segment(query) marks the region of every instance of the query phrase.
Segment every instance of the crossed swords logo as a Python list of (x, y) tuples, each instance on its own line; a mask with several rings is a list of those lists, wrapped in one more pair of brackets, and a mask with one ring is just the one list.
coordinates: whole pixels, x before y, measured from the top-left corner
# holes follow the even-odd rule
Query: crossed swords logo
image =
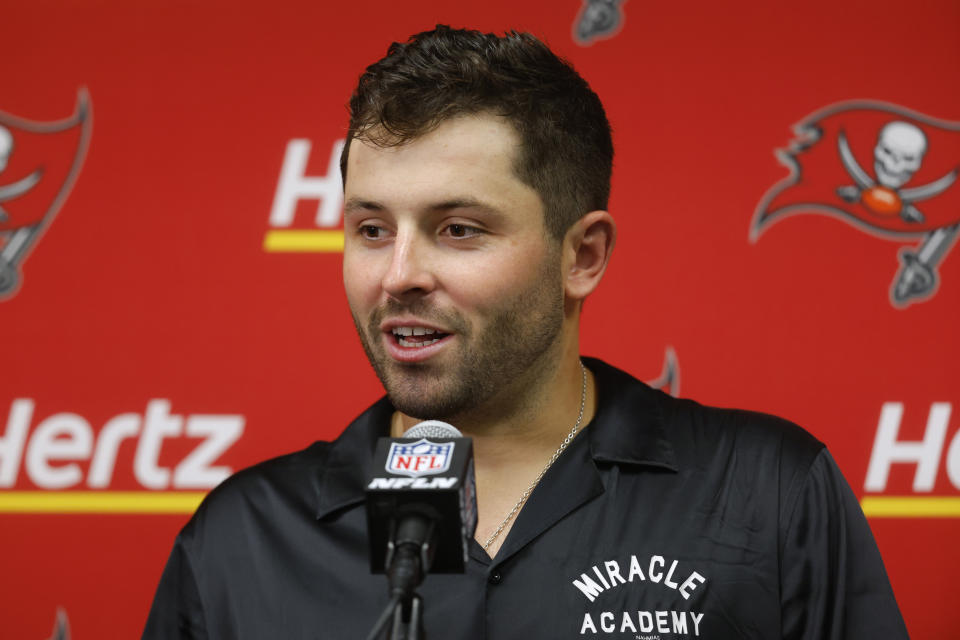
[[(924, 223), (925, 215), (913, 204), (941, 194), (956, 181), (959, 171), (955, 169), (934, 181), (920, 187), (902, 188), (920, 167), (927, 148), (926, 136), (920, 128), (904, 121), (892, 121), (881, 129), (874, 152), (876, 181), (861, 167), (855, 158), (843, 130), (838, 133), (838, 150), (842, 164), (855, 184), (837, 188), (836, 193), (850, 203), (860, 202), (875, 215), (882, 216), (898, 215), (907, 223)], [(894, 303), (901, 306), (908, 304), (910, 300), (928, 295), (936, 289), (939, 277), (936, 269), (957, 236), (960, 225), (956, 224), (929, 232), (916, 250), (903, 249), (899, 254), (901, 266), (892, 286), (891, 294)]]

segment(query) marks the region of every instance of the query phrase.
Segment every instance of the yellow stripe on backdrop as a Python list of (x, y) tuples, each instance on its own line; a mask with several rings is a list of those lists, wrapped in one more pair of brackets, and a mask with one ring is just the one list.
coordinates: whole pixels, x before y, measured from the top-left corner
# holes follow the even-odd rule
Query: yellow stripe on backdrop
[(267, 232), (264, 238), (263, 249), (268, 252), (342, 252), (344, 245), (344, 234), (342, 230), (278, 230), (274, 229)]
[(186, 491), (164, 492), (139, 491), (133, 492), (106, 491), (102, 492), (88, 491), (2, 491), (0, 495), (0, 513), (63, 514), (192, 514), (205, 496), (206, 492), (190, 492)]
[[(206, 493), (185, 491), (165, 492), (141, 491), (137, 492), (45, 491), (2, 491), (0, 495), (0, 513), (117, 513), (140, 514), (189, 514), (196, 510)], [(861, 507), (867, 517), (926, 518), (960, 517), (960, 497), (946, 496), (867, 496), (861, 499)]]
[(861, 501), (861, 506), (866, 516), (874, 518), (885, 517), (912, 518), (931, 518), (960, 517), (960, 496), (864, 496)]

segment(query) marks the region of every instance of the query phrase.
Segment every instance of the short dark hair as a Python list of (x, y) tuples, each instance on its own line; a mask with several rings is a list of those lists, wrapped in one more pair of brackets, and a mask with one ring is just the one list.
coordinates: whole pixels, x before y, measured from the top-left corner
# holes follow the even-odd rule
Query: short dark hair
[(520, 138), (520, 153), (514, 168), (519, 179), (537, 191), (544, 205), (547, 229), (555, 238), (562, 238), (571, 224), (591, 210), (607, 209), (613, 154), (610, 126), (599, 98), (568, 62), (555, 55), (545, 44), (530, 34), (511, 31), (502, 36), (439, 25), (433, 30), (413, 35), (407, 42), (391, 44), (385, 57), (365, 69), (351, 98), (349, 132), (341, 159), (341, 171), (345, 182), (350, 141), (360, 138), (381, 146), (399, 146), (429, 132), (448, 119), (459, 115), (489, 113), (503, 117), (514, 127)]

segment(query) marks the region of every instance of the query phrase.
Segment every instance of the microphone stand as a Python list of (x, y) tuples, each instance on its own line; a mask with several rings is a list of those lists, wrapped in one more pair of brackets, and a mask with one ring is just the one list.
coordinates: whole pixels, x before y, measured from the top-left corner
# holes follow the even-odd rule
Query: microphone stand
[(435, 529), (435, 518), (413, 511), (394, 520), (395, 529), (389, 543), (385, 565), (391, 597), (390, 602), (366, 640), (375, 640), (387, 623), (392, 621), (386, 640), (426, 640), (423, 619), (424, 604), (421, 596), (414, 591), (422, 582), (432, 563), (435, 550), (433, 540)]
[(423, 601), (419, 594), (414, 593), (408, 602), (399, 601), (394, 609), (393, 622), (387, 640), (426, 640), (422, 617)]

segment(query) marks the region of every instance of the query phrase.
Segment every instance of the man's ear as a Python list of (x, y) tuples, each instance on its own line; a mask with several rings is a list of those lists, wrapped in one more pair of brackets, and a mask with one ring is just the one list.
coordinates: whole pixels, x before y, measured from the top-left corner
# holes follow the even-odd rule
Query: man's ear
[(597, 210), (584, 215), (568, 229), (563, 246), (564, 257), (565, 293), (569, 300), (583, 300), (597, 287), (606, 269), (616, 241), (616, 225), (614, 219), (607, 211)]

